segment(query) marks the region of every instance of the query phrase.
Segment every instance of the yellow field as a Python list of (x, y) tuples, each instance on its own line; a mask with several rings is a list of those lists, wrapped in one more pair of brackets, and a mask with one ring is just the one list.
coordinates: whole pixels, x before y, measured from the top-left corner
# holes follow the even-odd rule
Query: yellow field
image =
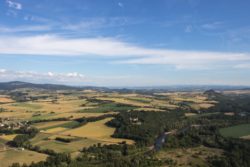
[(5, 118), (20, 119), (28, 119), (32, 117), (32, 113), (22, 112), (1, 112), (0, 115), (1, 118)]
[(46, 101), (27, 102), (19, 103), (6, 104), (2, 105), (2, 107), (8, 110), (21, 111), (21, 112), (26, 111), (36, 111), (55, 112), (66, 112), (75, 111), (81, 109), (80, 105), (85, 103), (85, 101), (83, 100), (73, 100), (65, 101), (59, 100), (55, 103), (54, 103)]
[[(49, 137), (49, 140), (41, 140), (37, 142), (33, 142), (33, 145), (35, 145), (39, 146), (43, 149), (52, 149), (57, 152), (61, 152), (74, 153), (79, 151), (83, 148), (86, 148), (94, 145), (95, 144), (101, 143), (104, 144), (112, 144), (109, 142), (107, 142), (99, 140), (92, 139), (86, 138), (82, 138), (78, 140), (70, 142), (71, 143), (66, 143), (58, 141), (57, 141), (53, 139), (55, 136), (52, 136), (52, 138)], [(70, 136), (58, 135), (61, 137), (66, 138)]]
[(44, 133), (54, 134), (57, 133), (68, 130), (68, 128), (58, 127), (54, 128), (53, 128), (46, 130), (41, 131)]
[(0, 139), (2, 139), (6, 141), (10, 141), (14, 139), (17, 135), (18, 134), (13, 134), (11, 135), (0, 135)]
[[(81, 105), (86, 103), (86, 100), (80, 100), (77, 98), (73, 96), (69, 96), (69, 97), (64, 96), (59, 98), (56, 103), (52, 103), (51, 101), (45, 100), (37, 101), (31, 102), (33, 101), (19, 103), (17, 102), (15, 103), (1, 104), (1, 108), (8, 110), (5, 112), (0, 113), (0, 117), (6, 118), (21, 119), (48, 119), (61, 118), (65, 118), (72, 117), (72, 119), (76, 118), (85, 117), (99, 116), (103, 114), (101, 113), (77, 113), (77, 111), (85, 109), (93, 108), (93, 106), (89, 106), (87, 105), (83, 107)], [(40, 116), (34, 117), (32, 116), (36, 114)]]
[[(68, 112), (66, 113), (62, 113), (56, 114), (50, 117), (51, 118), (66, 118), (71, 117), (73, 119), (77, 118), (86, 117), (86, 118), (89, 117), (96, 117), (101, 116), (107, 114), (114, 114), (114, 112), (104, 113), (80, 113)], [(115, 114), (117, 114), (116, 112)]]
[(71, 121), (53, 121), (49, 122), (44, 122), (38, 123), (31, 125), (39, 129), (44, 129), (50, 127), (64, 124), (69, 122)]
[(141, 107), (149, 107), (152, 105), (144, 103), (131, 100), (129, 100), (124, 98), (118, 97), (99, 97), (96, 99), (103, 100), (107, 100), (112, 101), (123, 104), (131, 105)]
[(16, 162), (21, 164), (25, 163), (27, 164), (31, 164), (33, 162), (37, 162), (46, 160), (47, 156), (47, 155), (27, 150), (23, 150), (25, 151), (11, 149), (6, 151), (0, 152), (0, 166), (3, 167), (7, 167), (11, 165), (11, 164)]
[(71, 136), (81, 137), (84, 138), (88, 138), (101, 141), (112, 143), (118, 143), (124, 141), (125, 141), (129, 144), (133, 144), (134, 143), (132, 140), (122, 139), (113, 138), (110, 136), (114, 133), (115, 129), (116, 128), (112, 128), (105, 125), (105, 123), (109, 121), (114, 118), (107, 118), (99, 121), (87, 123), (87, 124), (81, 127), (69, 130), (62, 133), (60, 134)]
[(7, 103), (14, 102), (14, 100), (12, 100), (9, 96), (1, 95), (0, 96), (0, 103)]

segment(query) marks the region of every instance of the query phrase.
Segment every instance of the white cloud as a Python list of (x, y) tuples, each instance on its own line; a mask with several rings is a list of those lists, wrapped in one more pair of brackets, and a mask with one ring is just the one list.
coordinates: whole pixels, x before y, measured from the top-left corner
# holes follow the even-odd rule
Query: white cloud
[(10, 33), (25, 32), (29, 32), (42, 31), (46, 31), (51, 30), (51, 27), (47, 25), (41, 25), (25, 26), (10, 27), (2, 26), (0, 24), (0, 33)]
[(220, 22), (216, 21), (218, 22), (214, 22), (201, 25), (202, 28), (205, 29), (210, 30), (214, 30), (222, 27), (223, 26), (223, 22)]
[(85, 75), (76, 72), (68, 73), (59, 73), (49, 72), (45, 73), (30, 71), (13, 71), (4, 69), (0, 69), (0, 80), (3, 81), (12, 81), (16, 80), (21, 81), (25, 81), (39, 83), (53, 83), (68, 84), (72, 85), (73, 84), (83, 84), (90, 81), (89, 80), (89, 79), (85, 77)]
[(124, 5), (123, 3), (119, 2), (118, 1), (118, 6), (122, 8)]
[(57, 36), (45, 35), (39, 36), (18, 37), (2, 36), (0, 39), (0, 54), (36, 55), (63, 56), (94, 56), (113, 57), (118, 59), (123, 58), (122, 61), (118, 60), (117, 63), (140, 64), (164, 64), (173, 66), (180, 69), (185, 68), (189, 68), (193, 69), (198, 68), (207, 68), (214, 67), (221, 64), (227, 64), (232, 67), (237, 64), (250, 62), (250, 53), (228, 53), (220, 52), (198, 51), (183, 51), (164, 49), (147, 48), (120, 41), (116, 39), (112, 38), (65, 38)]
[(15, 8), (13, 9), (21, 10), (22, 8), (22, 4), (20, 3), (15, 2), (10, 0), (6, 0), (6, 2), (10, 8)]
[(66, 30), (76, 31), (79, 30), (90, 30), (102, 28), (115, 27), (121, 26), (129, 24), (136, 24), (140, 22), (130, 19), (126, 17), (112, 17), (108, 18), (98, 17), (100, 18), (96, 17), (98, 18), (84, 19), (77, 23), (63, 23), (65, 24), (59, 23), (58, 25), (59, 29), (61, 26), (61, 29)]
[[(31, 25), (8, 26), (4, 25), (0, 25), (0, 33), (12, 33), (21, 34), (22, 32), (26, 33), (27, 32), (32, 32), (45, 31), (50, 32), (61, 31), (68, 32), (66, 31), (72, 32), (76, 32), (80, 31), (81, 33), (85, 33), (91, 31), (100, 29), (105, 28), (109, 28), (122, 26), (132, 24), (138, 24), (141, 22), (125, 17), (115, 17), (105, 18), (101, 17), (91, 18), (85, 18), (78, 22), (60, 22), (40, 17), (29, 15), (28, 15), (23, 18), (26, 21), (39, 22), (39, 23)], [(17, 16), (17, 12), (12, 10), (8, 10), (7, 15), (12, 16)]]

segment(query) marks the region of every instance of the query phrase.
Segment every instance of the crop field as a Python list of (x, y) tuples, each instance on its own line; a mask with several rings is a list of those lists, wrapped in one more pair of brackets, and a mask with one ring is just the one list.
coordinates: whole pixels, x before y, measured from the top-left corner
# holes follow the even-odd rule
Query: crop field
[(61, 132), (68, 130), (68, 128), (58, 127), (54, 127), (56, 128), (53, 128), (46, 130), (41, 131), (44, 133), (53, 134)]
[(240, 124), (242, 125), (238, 125), (224, 128), (220, 129), (220, 133), (224, 136), (226, 137), (230, 137), (239, 138), (239, 137), (245, 139), (243, 138), (248, 139), (249, 139), (250, 131), (250, 124)]
[(58, 126), (69, 122), (71, 121), (52, 121), (50, 122), (45, 122), (47, 123), (42, 122), (40, 123), (36, 123), (31, 126), (33, 126), (39, 129), (44, 129), (42, 130), (47, 129), (51, 127)]
[(0, 152), (0, 166), (3, 167), (7, 167), (11, 165), (13, 163), (17, 162), (21, 164), (25, 163), (27, 164), (31, 164), (33, 162), (38, 162), (46, 159), (47, 157), (47, 155), (39, 153), (33, 151), (25, 150), (21, 151), (23, 150), (10, 149), (10, 150)]
[(52, 149), (57, 152), (61, 152), (74, 153), (79, 151), (83, 148), (85, 148), (93, 145), (96, 144), (100, 143), (105, 144), (112, 144), (109, 142), (101, 141), (93, 139), (84, 138), (80, 138), (77, 140), (73, 141), (69, 143), (62, 142), (54, 140), (55, 138), (59, 136), (63, 138), (67, 138), (70, 136), (60, 135), (55, 135), (57, 136), (52, 136), (47, 138), (43, 140), (39, 140), (38, 142), (33, 142), (33, 145), (35, 145), (39, 146), (43, 149)]
[(7, 141), (10, 141), (14, 139), (17, 135), (18, 134), (13, 134), (9, 135), (0, 135), (0, 139)]
[(0, 103), (10, 103), (15, 101), (13, 100), (8, 96), (2, 95), (0, 95), (0, 96)]
[(73, 119), (85, 117), (87, 118), (90, 117), (96, 117), (101, 116), (107, 114), (116, 114), (113, 112), (108, 112), (104, 113), (96, 112), (92, 112), (92, 113), (88, 110), (80, 110), (85, 112), (72, 112), (68, 113), (54, 114), (54, 115), (49, 117), (50, 119), (61, 118), (68, 118)]
[(19, 102), (8, 104), (1, 105), (3, 106), (1, 107), (8, 109), (6, 110), (23, 111), (35, 111), (54, 112), (67, 112), (74, 111), (80, 109), (81, 109), (80, 105), (85, 103), (84, 100), (75, 100), (65, 101), (59, 100), (56, 102), (39, 101), (31, 102)]
[(136, 107), (126, 105), (122, 105), (124, 106), (114, 103), (109, 103), (105, 104), (101, 104), (100, 106), (93, 108), (80, 110), (80, 112), (89, 113), (105, 113), (118, 112), (131, 110), (135, 108)]
[(69, 136), (74, 136), (78, 137), (87, 138), (110, 143), (119, 143), (123, 141), (125, 141), (129, 144), (133, 144), (133, 142), (132, 140), (122, 139), (113, 138), (110, 136), (114, 133), (115, 129), (115, 128), (108, 127), (108, 126), (104, 124), (112, 119), (113, 118), (107, 118), (99, 121), (87, 123), (87, 124), (78, 128), (73, 129), (66, 131), (62, 133), (61, 134)]
[[(147, 95), (132, 93), (121, 93), (115, 92), (109, 93), (87, 90), (76, 92), (60, 91), (56, 92), (27, 90), (21, 90), (31, 98), (23, 102), (16, 101), (5, 95), (0, 96), (0, 108), (5, 109), (0, 112), (0, 117), (17, 121), (34, 121), (39, 123), (32, 123), (31, 126), (35, 127), (41, 131), (33, 138), (29, 140), (32, 146), (39, 146), (41, 150), (48, 149), (61, 153), (65, 152), (74, 155), (78, 155), (80, 150), (98, 144), (105, 145), (122, 143), (124, 141), (129, 144), (135, 144), (133, 140), (112, 137), (116, 129), (105, 125), (114, 117), (108, 117), (98, 121), (90, 122), (80, 126), (80, 122), (75, 119), (84, 118), (91, 118), (98, 117), (109, 114), (118, 114), (122, 112), (144, 111), (151, 112), (169, 112), (180, 107), (182, 102), (188, 105), (193, 109), (208, 108), (217, 103), (209, 100), (199, 92), (191, 93), (172, 93), (152, 95)], [(31, 151), (25, 150), (23, 151), (19, 150), (11, 149), (4, 152), (0, 152), (1, 167), (5, 167), (14, 162), (9, 156), (16, 156), (19, 163), (31, 163), (31, 161), (37, 162), (45, 159), (46, 155)], [(6, 148), (6, 143), (14, 139), (17, 134), (11, 135), (0, 135), (1, 147)], [(193, 162), (186, 159), (192, 159), (190, 155), (196, 152), (194, 150), (188, 150), (188, 155), (182, 155), (181, 161), (188, 162)], [(209, 151), (205, 149), (203, 157), (194, 160), (202, 163)], [(194, 113), (185, 113), (185, 117), (196, 116), (201, 116)], [(249, 132), (243, 138), (249, 138)], [(169, 155), (168, 151), (163, 154)], [(69, 140), (69, 142), (62, 140), (63, 139)], [(179, 150), (176, 154), (181, 154)], [(161, 158), (161, 154), (157, 155)], [(60, 122), (58, 119), (62, 119)]]
[(133, 100), (119, 97), (100, 97), (96, 99), (103, 100), (107, 100), (122, 104), (131, 105), (131, 106), (144, 107), (150, 107), (150, 105), (144, 102), (138, 101)]
[[(37, 123), (32, 126), (42, 129), (39, 134), (34, 137), (31, 141), (32, 146), (33, 145), (39, 146), (43, 149), (51, 149), (57, 152), (66, 152), (74, 154), (83, 148), (91, 146), (98, 143), (105, 144), (117, 144), (126, 141), (129, 145), (134, 143), (132, 140), (115, 138), (111, 137), (115, 130), (114, 128), (109, 127), (104, 124), (113, 118), (107, 118), (102, 120), (88, 123), (80, 127), (74, 128), (77, 122), (71, 121), (53, 121), (45, 123)], [(73, 139), (71, 142), (67, 143), (55, 140), (59, 137), (66, 139)]]

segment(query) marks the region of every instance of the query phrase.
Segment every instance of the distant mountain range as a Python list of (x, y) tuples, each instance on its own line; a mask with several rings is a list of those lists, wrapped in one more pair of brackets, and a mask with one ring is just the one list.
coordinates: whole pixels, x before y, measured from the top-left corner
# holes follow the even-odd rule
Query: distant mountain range
[(151, 92), (172, 91), (204, 91), (209, 90), (211, 89), (220, 91), (225, 90), (250, 90), (250, 86), (230, 86), (224, 85), (226, 86), (220, 85), (185, 85), (167, 86), (137, 87), (106, 87), (86, 86), (71, 86), (55, 84), (37, 84), (25, 82), (17, 81), (13, 81), (11, 82), (0, 82), (0, 90), (12, 90), (24, 88), (38, 89), (53, 90), (84, 90), (89, 89), (93, 90), (110, 91), (129, 92)]
[(25, 82), (15, 81), (11, 81), (13, 82), (4, 82), (0, 83), (0, 90), (12, 90), (24, 88), (28, 88), (41, 89), (54, 90), (71, 89), (77, 89), (74, 87), (62, 85), (48, 84), (37, 84)]
[(99, 90), (104, 89), (108, 89), (106, 88), (100, 87), (84, 86), (86, 87), (69, 86), (65, 85), (51, 84), (37, 84), (25, 82), (17, 81), (13, 81), (11, 82), (4, 82), (0, 83), (0, 90), (12, 90), (26, 88), (37, 89), (54, 90), (76, 90), (93, 89)]

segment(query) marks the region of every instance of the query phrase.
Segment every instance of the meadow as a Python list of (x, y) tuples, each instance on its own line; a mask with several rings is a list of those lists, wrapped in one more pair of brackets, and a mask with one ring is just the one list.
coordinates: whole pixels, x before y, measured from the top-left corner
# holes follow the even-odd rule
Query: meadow
[(226, 137), (241, 138), (249, 139), (250, 131), (250, 124), (240, 124), (242, 125), (238, 125), (224, 128), (220, 129), (220, 133), (224, 136)]

